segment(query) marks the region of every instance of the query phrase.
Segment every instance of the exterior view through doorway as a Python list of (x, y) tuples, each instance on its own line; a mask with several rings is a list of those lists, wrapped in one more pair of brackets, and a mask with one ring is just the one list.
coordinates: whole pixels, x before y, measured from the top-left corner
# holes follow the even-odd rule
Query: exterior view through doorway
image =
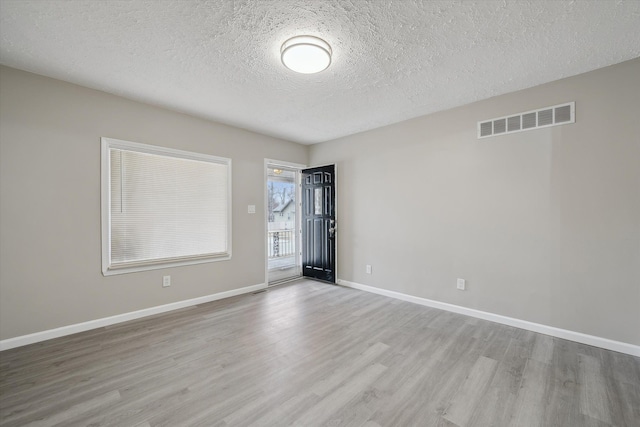
[(296, 278), (301, 276), (299, 211), (300, 199), (300, 168), (271, 163), (266, 164), (266, 205), (267, 227), (267, 280), (270, 285)]

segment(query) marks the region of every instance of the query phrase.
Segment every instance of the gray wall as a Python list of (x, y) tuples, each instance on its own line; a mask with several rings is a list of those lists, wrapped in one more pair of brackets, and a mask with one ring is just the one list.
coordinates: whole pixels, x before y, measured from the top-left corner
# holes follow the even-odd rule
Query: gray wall
[[(8, 68), (0, 67), (0, 340), (90, 320), (225, 291), (264, 282), (264, 219), (263, 170), (265, 157), (307, 164), (307, 147), (176, 113), (74, 85)], [(100, 189), (100, 140), (102, 136), (193, 151), (231, 158), (233, 163), (233, 259), (228, 261), (104, 277), (101, 273)], [(172, 276), (171, 288), (162, 288), (162, 277), (165, 273)], [(247, 204), (256, 204), (258, 214), (247, 214)]]
[[(311, 164), (337, 163), (339, 212), (338, 275), (341, 279), (629, 343), (640, 345), (640, 59), (514, 93), (310, 147)], [(562, 103), (576, 100), (577, 123), (479, 140), (475, 139), (477, 121)], [(457, 277), (467, 279), (468, 291), (455, 290)], [(365, 274), (365, 264), (373, 265), (373, 275)]]

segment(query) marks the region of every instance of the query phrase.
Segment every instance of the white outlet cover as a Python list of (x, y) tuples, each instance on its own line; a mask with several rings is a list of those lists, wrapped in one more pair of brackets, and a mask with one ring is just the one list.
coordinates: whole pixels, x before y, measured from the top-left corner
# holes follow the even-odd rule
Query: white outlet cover
[(248, 213), (251, 214), (255, 214), (256, 212), (256, 206), (254, 205), (248, 205)]
[(171, 284), (171, 276), (163, 276), (163, 287), (169, 287)]
[(461, 290), (465, 290), (466, 286), (466, 281), (463, 279), (458, 278), (457, 281), (457, 289)]

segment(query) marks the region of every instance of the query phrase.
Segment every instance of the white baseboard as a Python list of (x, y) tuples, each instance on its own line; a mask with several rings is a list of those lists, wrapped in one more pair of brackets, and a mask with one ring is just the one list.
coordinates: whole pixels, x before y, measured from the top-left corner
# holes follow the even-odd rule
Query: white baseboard
[(112, 316), (66, 326), (25, 335), (3, 340), (0, 340), (0, 351), (6, 350), (39, 342), (107, 326), (166, 312), (205, 303), (230, 297), (242, 294), (249, 293), (266, 288), (267, 284), (263, 283), (196, 298), (176, 302)]
[(640, 357), (640, 346), (581, 333), (549, 326), (527, 321), (446, 303), (370, 286), (344, 280), (338, 279), (337, 284), (344, 286), (389, 297), (430, 307), (465, 315), (511, 326), (547, 335), (598, 347)]

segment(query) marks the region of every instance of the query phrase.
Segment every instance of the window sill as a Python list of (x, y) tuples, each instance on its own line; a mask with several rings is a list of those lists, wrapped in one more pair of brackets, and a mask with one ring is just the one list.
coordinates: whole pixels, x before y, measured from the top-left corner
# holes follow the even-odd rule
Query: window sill
[(172, 261), (148, 263), (128, 266), (124, 265), (116, 267), (107, 266), (103, 265), (102, 274), (106, 276), (116, 275), (130, 273), (169, 268), (174, 267), (207, 263), (222, 261), (226, 261), (231, 259), (231, 253), (223, 255), (208, 257), (203, 257), (180, 260)]

